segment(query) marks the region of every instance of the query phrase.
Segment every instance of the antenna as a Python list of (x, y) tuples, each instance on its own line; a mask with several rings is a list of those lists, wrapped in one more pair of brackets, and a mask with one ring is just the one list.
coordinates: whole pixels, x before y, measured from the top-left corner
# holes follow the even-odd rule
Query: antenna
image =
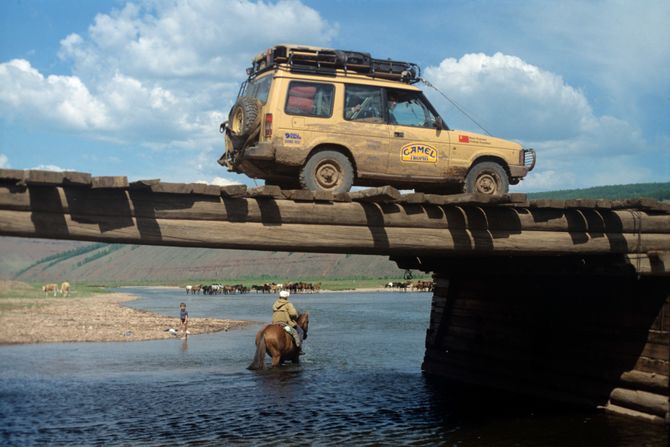
[(458, 110), (462, 113), (481, 129), (489, 136), (493, 135), (480, 124), (454, 101), (427, 80), (423, 78), (420, 78), (420, 81), (424, 83), (428, 87), (432, 88), (438, 92)]

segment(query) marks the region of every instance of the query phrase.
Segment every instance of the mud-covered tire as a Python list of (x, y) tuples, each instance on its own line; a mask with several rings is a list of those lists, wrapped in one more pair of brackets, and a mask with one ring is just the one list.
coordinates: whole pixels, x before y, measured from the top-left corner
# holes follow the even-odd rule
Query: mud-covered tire
[(262, 105), (255, 97), (241, 96), (231, 110), (229, 117), (228, 126), (233, 137), (245, 138), (251, 135), (260, 125), (260, 113)]
[(342, 192), (348, 192), (353, 184), (354, 172), (351, 162), (347, 156), (340, 152), (329, 150), (322, 150), (312, 155), (305, 164), (300, 173), (300, 184), (305, 189), (313, 191), (321, 190), (335, 193)]
[(499, 163), (487, 161), (475, 164), (468, 173), (465, 179), (465, 193), (479, 193), (493, 195), (501, 195), (509, 192), (509, 181), (508, 176), (504, 168)]

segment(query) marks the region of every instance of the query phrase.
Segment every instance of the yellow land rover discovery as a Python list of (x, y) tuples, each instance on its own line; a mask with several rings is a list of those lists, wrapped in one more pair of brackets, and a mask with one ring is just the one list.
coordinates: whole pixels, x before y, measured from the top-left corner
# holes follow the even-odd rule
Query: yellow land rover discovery
[(419, 88), (413, 85), (420, 80), (420, 68), (413, 63), (374, 59), (367, 53), (280, 44), (257, 56), (247, 71), (248, 79), (242, 84), (237, 100), (221, 130), (225, 134), (226, 150), (219, 162), (231, 171), (266, 180), (266, 184), (273, 184), (289, 189), (299, 188), (337, 192), (349, 191), (352, 185), (369, 186), (390, 185), (403, 189), (431, 192), (474, 192), (500, 194), (507, 192), (509, 184), (517, 184), (535, 165), (535, 150), (522, 148), (519, 144), (486, 135), (449, 129)]

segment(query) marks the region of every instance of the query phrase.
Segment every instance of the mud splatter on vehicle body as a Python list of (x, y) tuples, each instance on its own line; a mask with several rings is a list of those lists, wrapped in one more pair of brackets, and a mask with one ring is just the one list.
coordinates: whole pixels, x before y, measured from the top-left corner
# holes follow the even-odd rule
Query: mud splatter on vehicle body
[(221, 130), (225, 133), (226, 151), (218, 162), (230, 170), (280, 186), (339, 192), (348, 191), (353, 185), (368, 186), (391, 185), (399, 188), (438, 192), (456, 192), (460, 191), (499, 194), (507, 192), (509, 185), (519, 183), (535, 165), (535, 150), (522, 148), (518, 143), (476, 133), (450, 129), (415, 84), (421, 80), (419, 67), (413, 63), (374, 59), (369, 54), (312, 47), (278, 45), (258, 55), (247, 70), (249, 77), (242, 85), (238, 98)]

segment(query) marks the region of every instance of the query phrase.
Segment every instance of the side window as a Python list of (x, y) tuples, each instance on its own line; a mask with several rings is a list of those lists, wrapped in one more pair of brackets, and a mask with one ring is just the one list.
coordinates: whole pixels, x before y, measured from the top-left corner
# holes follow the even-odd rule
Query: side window
[(267, 100), (273, 77), (270, 75), (261, 78), (257, 78), (250, 81), (247, 84), (243, 89), (243, 95), (253, 97), (257, 99), (264, 104), (268, 101)]
[(332, 115), (334, 89), (333, 85), (307, 82), (292, 81), (289, 86), (285, 108), (286, 113), (292, 115), (299, 115), (321, 117), (328, 117)]
[(382, 88), (356, 85), (347, 85), (345, 91), (345, 98), (344, 119), (352, 121), (359, 121), (377, 123), (383, 123), (382, 92)]
[(422, 99), (420, 93), (416, 92), (395, 90), (387, 90), (387, 110), (389, 123), (393, 124), (416, 127), (435, 128), (436, 117)]

